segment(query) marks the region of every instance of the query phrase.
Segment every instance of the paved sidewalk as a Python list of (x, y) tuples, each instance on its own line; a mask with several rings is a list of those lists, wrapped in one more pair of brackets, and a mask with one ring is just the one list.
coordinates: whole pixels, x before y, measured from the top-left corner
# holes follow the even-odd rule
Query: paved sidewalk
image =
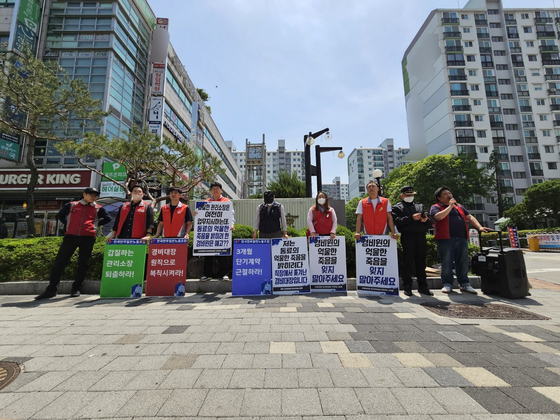
[[(411, 419), (560, 419), (560, 291), (532, 289), (532, 297), (511, 301), (454, 293), (448, 296), (436, 291), (436, 297), (382, 297), (361, 298), (351, 291), (348, 296), (318, 295), (259, 297), (244, 298), (211, 294), (190, 295), (182, 298), (102, 299), (93, 295), (73, 299), (63, 296), (38, 304), (28, 296), (0, 296), (0, 360), (20, 362), (26, 369), (13, 383), (0, 392), (0, 418), (20, 419), (159, 418), (287, 418), (297, 420), (327, 417), (337, 420)], [(419, 305), (427, 301), (506, 303), (551, 318), (543, 321), (484, 320), (440, 317)]]

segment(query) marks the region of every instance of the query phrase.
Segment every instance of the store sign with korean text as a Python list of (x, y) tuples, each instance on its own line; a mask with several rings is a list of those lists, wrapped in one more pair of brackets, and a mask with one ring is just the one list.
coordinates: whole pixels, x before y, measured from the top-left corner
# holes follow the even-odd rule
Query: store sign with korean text
[(184, 296), (187, 271), (188, 238), (163, 238), (150, 240), (147, 269), (146, 282), (146, 296)]
[(164, 91), (165, 81), (165, 71), (166, 71), (164, 63), (153, 63), (153, 76), (151, 94), (154, 95), (159, 96), (163, 95)]
[(105, 245), (105, 251), (102, 270), (100, 297), (141, 297), (143, 285), (146, 254), (146, 244), (138, 239), (117, 239), (111, 241)]
[(15, 134), (11, 134), (0, 132), (0, 158), (13, 161), (18, 161), (20, 149), (20, 136)]
[[(127, 171), (125, 166), (117, 162), (103, 162), (103, 173), (104, 175), (113, 179), (116, 181), (122, 182), (126, 181), (127, 175)], [(126, 198), (126, 194), (125, 189), (113, 182), (108, 180), (107, 178), (103, 178), (100, 187), (100, 198), (107, 197)]]
[[(70, 169), (66, 170), (39, 170), (39, 175), (37, 189), (67, 189), (71, 190), (80, 189), (84, 189), (90, 186), (91, 176), (91, 171), (79, 169)], [(11, 190), (25, 190), (30, 181), (31, 174), (29, 170), (24, 169), (22, 170), (0, 170), (0, 190), (8, 189)]]
[(398, 295), (399, 291), (399, 279), (397, 253), (397, 241), (385, 235), (363, 235), (360, 241), (356, 241), (356, 284), (358, 294), (389, 295)]

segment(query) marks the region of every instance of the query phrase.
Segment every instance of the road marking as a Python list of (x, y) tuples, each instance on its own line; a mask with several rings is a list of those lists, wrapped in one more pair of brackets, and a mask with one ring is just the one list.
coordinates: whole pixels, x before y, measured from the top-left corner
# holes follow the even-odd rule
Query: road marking
[(553, 272), (560, 272), (560, 268), (544, 268), (542, 269), (535, 269), (527, 270), (527, 273), (530, 274), (538, 273)]

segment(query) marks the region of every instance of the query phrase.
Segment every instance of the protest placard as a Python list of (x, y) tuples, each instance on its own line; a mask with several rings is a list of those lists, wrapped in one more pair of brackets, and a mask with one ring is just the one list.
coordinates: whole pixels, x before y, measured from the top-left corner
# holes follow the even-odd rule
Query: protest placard
[(333, 241), (327, 236), (320, 236), (313, 238), (309, 237), (309, 263), (311, 275), (311, 292), (345, 292), (347, 284), (345, 236), (337, 236)]
[(187, 268), (188, 238), (165, 238), (161, 239), (151, 239), (149, 248), (146, 281), (146, 296), (184, 296)]
[(272, 257), (273, 285), (273, 294), (283, 294), (310, 293), (310, 284), (307, 245), (307, 238), (303, 237), (298, 237), (287, 239), (271, 239)]
[(113, 239), (105, 246), (100, 293), (100, 297), (141, 297), (143, 286), (146, 252), (146, 244), (139, 239)]
[(234, 239), (233, 255), (232, 295), (268, 295), (272, 294), (271, 270), (271, 245), (269, 239)]
[(356, 274), (357, 290), (358, 294), (391, 295), (398, 295), (399, 291), (399, 281), (397, 251), (397, 241), (385, 235), (367, 235), (361, 237), (361, 241), (356, 241)]
[(232, 236), (230, 228), (232, 224), (233, 216), (232, 202), (206, 201), (195, 202), (195, 209), (194, 218), (195, 226), (194, 231), (193, 256), (220, 256), (231, 255), (232, 245)]

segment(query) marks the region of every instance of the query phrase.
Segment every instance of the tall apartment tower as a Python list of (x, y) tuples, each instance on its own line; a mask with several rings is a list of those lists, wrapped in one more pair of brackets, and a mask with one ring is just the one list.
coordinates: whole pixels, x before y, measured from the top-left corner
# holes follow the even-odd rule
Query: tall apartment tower
[[(500, 182), (510, 205), (521, 202), (526, 189), (533, 184), (559, 178), (560, 110), (560, 60), (558, 43), (560, 19), (560, 9), (504, 9), (501, 0), (470, 0), (463, 9), (437, 9), (431, 12), (405, 53), (402, 63), (405, 90), (410, 149), (407, 160), (419, 160), (433, 154), (469, 153), (476, 157), (480, 166), (488, 164), (491, 151), (495, 151), (500, 161)], [(479, 220), (491, 224), (499, 215), (492, 198), (484, 200), (475, 196), (474, 205), (469, 208)]]

